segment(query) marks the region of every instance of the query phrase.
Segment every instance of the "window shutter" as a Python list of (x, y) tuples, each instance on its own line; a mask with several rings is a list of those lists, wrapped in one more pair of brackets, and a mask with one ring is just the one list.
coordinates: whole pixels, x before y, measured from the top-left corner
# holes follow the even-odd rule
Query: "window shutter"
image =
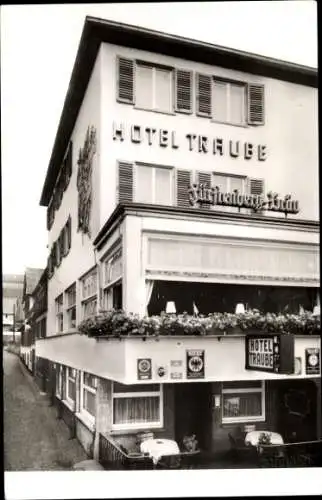
[(65, 227), (64, 227), (60, 234), (58, 241), (60, 253), (61, 259), (64, 255), (65, 256), (64, 239)]
[(118, 202), (122, 203), (133, 202), (133, 167), (132, 163), (124, 162), (119, 162), (118, 167)]
[(72, 142), (69, 143), (69, 144), (67, 153), (65, 161), (65, 177), (64, 192), (67, 188), (72, 174)]
[(177, 69), (175, 71), (175, 95), (176, 99), (175, 106), (175, 111), (179, 112), (190, 113), (192, 112), (192, 71)]
[(253, 125), (264, 125), (264, 85), (259, 84), (253, 85), (255, 84), (248, 84), (248, 124)]
[(264, 183), (263, 179), (257, 179), (251, 178), (253, 179), (249, 179), (250, 193), (250, 194), (257, 195), (262, 195), (264, 191)]
[(117, 72), (118, 76), (117, 89), (117, 100), (130, 104), (134, 104), (134, 61), (132, 60), (119, 57), (117, 61), (118, 66), (118, 70)]
[(56, 266), (59, 267), (62, 259), (61, 251), (60, 240), (60, 236), (56, 241), (54, 246), (55, 250), (56, 260)]
[(188, 191), (190, 187), (191, 183), (191, 171), (185, 170), (177, 170), (176, 181), (177, 179), (177, 206), (180, 207), (190, 207), (189, 196)]
[(212, 89), (211, 85), (212, 81), (212, 77), (209, 75), (197, 74), (197, 93), (196, 97), (197, 103), (197, 115), (211, 117), (212, 113), (211, 114), (212, 102)]
[(71, 217), (69, 216), (66, 226), (67, 238), (67, 244), (66, 255), (67, 255), (71, 247)]
[[(197, 173), (198, 177), (198, 182), (199, 184), (203, 184), (205, 187), (210, 188), (211, 186), (211, 173), (207, 172), (199, 172)], [(210, 204), (204, 203), (201, 206), (202, 209), (210, 209)]]

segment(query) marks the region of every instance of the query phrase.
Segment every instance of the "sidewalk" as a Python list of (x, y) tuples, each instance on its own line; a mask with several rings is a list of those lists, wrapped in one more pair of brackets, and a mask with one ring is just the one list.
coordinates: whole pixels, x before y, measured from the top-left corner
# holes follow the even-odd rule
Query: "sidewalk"
[(16, 355), (4, 352), (3, 356), (4, 376), (4, 435), (5, 471), (32, 471), (73, 470), (73, 464), (89, 459), (77, 439), (70, 440), (68, 430), (63, 421), (56, 418), (56, 408), (50, 405), (48, 396), (41, 394), (39, 389), (31, 375)]

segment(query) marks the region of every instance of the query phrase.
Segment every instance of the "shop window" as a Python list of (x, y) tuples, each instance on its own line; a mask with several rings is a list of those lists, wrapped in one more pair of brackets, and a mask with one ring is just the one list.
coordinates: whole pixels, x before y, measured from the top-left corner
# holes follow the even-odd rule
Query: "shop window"
[(156, 167), (149, 165), (139, 165), (137, 164), (135, 169), (134, 196), (134, 202), (149, 203), (161, 205), (173, 205), (174, 193), (174, 169), (170, 168)]
[(76, 370), (71, 368), (67, 367), (66, 380), (66, 398), (67, 402), (73, 406), (74, 406), (76, 399)]
[(171, 69), (152, 66), (145, 64), (138, 63), (136, 66), (136, 107), (156, 111), (171, 112), (173, 107), (172, 103), (173, 97), (173, 91), (172, 87), (173, 78)]
[(163, 397), (162, 386), (158, 384), (126, 385), (114, 382), (113, 385), (113, 429), (136, 429), (156, 427), (163, 427)]
[(56, 331), (58, 332), (62, 332), (64, 328), (63, 315), (63, 294), (61, 294), (55, 299), (56, 315)]
[(244, 382), (227, 382), (223, 383), (222, 394), (222, 423), (234, 423), (256, 421), (265, 421), (265, 388), (264, 381), (246, 381)]
[(97, 310), (97, 267), (84, 276), (81, 280), (81, 290), (82, 298), (81, 302), (82, 308), (82, 312), (83, 320), (91, 316), (96, 314)]
[(96, 400), (97, 382), (97, 378), (89, 373), (83, 372), (81, 380), (81, 413), (84, 413), (86, 417), (92, 421), (94, 421), (96, 412), (95, 408)]
[(67, 306), (66, 310), (67, 324), (67, 328), (69, 329), (76, 328), (76, 283), (73, 284), (73, 285), (66, 290), (66, 300)]

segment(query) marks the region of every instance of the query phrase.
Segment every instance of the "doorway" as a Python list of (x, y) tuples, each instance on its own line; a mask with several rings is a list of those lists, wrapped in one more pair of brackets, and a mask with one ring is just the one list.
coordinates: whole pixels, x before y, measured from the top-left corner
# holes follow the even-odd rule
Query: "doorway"
[(201, 449), (206, 450), (210, 449), (211, 445), (212, 420), (211, 405), (211, 383), (203, 383), (195, 382), (193, 383), (181, 383), (175, 384), (175, 438), (178, 443), (182, 444), (182, 440), (185, 435), (190, 435), (195, 434)]
[(317, 439), (317, 385), (311, 380), (301, 380), (291, 381), (279, 381), (277, 390), (278, 396), (278, 431), (283, 437), (285, 442), (290, 442), (309, 441)]

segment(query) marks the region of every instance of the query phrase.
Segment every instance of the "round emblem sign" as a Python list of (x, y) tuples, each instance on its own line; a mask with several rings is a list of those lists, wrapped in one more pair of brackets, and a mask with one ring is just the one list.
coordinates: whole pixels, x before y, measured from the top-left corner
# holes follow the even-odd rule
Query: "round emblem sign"
[(316, 366), (318, 363), (318, 359), (317, 355), (313, 354), (311, 354), (310, 356), (309, 354), (308, 361), (311, 366)]
[(189, 361), (189, 369), (193, 372), (198, 372), (202, 370), (203, 366), (203, 362), (200, 356), (192, 356)]
[(158, 373), (159, 377), (163, 377), (165, 375), (166, 371), (164, 367), (159, 367), (158, 369)]
[(140, 362), (138, 364), (138, 369), (142, 372), (144, 373), (149, 371), (151, 367), (151, 365), (150, 361), (146, 360), (140, 360)]

